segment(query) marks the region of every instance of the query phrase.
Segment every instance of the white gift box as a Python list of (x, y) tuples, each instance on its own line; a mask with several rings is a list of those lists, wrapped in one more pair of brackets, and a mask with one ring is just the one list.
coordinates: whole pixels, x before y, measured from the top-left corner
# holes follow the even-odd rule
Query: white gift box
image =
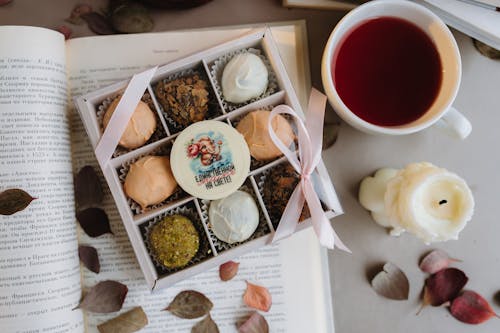
[[(280, 163), (286, 163), (285, 157), (266, 163), (253, 163), (243, 188), (255, 198), (261, 214), (261, 221), (254, 235), (246, 241), (235, 244), (226, 244), (219, 240), (212, 234), (206, 212), (209, 202), (183, 193), (178, 193), (161, 204), (142, 210), (127, 197), (123, 189), (123, 178), (130, 163), (145, 155), (156, 154), (168, 154), (170, 146), (180, 132), (179, 128), (172, 120), (165, 116), (155, 96), (153, 88), (157, 82), (196, 69), (207, 81), (212, 99), (211, 119), (227, 123), (231, 125), (248, 112), (259, 109), (268, 109), (280, 104), (286, 104), (303, 118), (304, 114), (299, 103), (269, 29), (263, 29), (159, 67), (149, 85), (146, 92), (150, 94), (160, 129), (144, 146), (133, 150), (117, 149), (109, 162), (109, 167), (103, 169), (104, 175), (110, 189), (143, 273), (151, 290), (168, 287), (181, 280), (218, 266), (243, 254), (271, 242), (278, 221), (271, 221), (261, 193), (264, 176), (272, 168)], [(233, 105), (224, 101), (217, 84), (219, 78), (213, 77), (212, 72), (216, 68), (219, 61), (229, 54), (248, 49), (259, 52), (267, 59), (271, 71), (270, 84), (272, 89), (259, 98), (242, 105)], [(155, 261), (147, 245), (147, 235), (149, 228), (162, 217), (174, 213), (179, 213), (190, 216), (200, 235), (200, 248), (196, 256), (187, 266), (177, 269), (167, 269)], [(75, 103), (93, 147), (95, 149), (103, 133), (99, 107), (123, 92), (128, 85), (128, 81), (123, 81), (75, 98)], [(324, 164), (321, 160), (313, 174), (314, 187), (322, 203), (327, 217), (332, 218), (343, 212)], [(311, 226), (311, 221), (308, 219), (298, 224), (297, 231)]]

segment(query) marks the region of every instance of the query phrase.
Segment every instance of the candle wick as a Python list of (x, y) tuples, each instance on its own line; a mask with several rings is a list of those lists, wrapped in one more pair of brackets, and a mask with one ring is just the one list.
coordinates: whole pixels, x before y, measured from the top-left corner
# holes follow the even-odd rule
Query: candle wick
[(447, 203), (447, 200), (443, 199), (444, 200), (439, 201), (439, 205), (442, 205)]

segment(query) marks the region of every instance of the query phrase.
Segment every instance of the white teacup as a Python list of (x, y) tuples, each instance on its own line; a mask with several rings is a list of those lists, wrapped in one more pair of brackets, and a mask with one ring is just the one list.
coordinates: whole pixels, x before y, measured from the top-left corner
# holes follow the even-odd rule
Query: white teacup
[[(399, 135), (413, 133), (424, 129), (436, 123), (443, 128), (450, 129), (463, 139), (471, 133), (471, 123), (461, 114), (451, 106), (456, 96), (461, 81), (461, 61), (459, 51), (455, 40), (450, 31), (440, 18), (423, 6), (404, 0), (376, 0), (364, 4), (349, 12), (336, 26), (329, 38), (324, 51), (322, 61), (322, 79), (325, 92), (333, 108), (342, 119), (354, 127), (367, 133), (378, 134)], [(397, 126), (381, 126), (365, 121), (352, 112), (343, 102), (336, 90), (332, 75), (332, 60), (344, 37), (351, 32), (353, 28), (365, 21), (378, 17), (396, 17), (412, 22), (422, 29), (431, 39), (434, 43), (441, 61), (442, 79), (438, 94), (431, 106), (421, 117), (409, 123)]]

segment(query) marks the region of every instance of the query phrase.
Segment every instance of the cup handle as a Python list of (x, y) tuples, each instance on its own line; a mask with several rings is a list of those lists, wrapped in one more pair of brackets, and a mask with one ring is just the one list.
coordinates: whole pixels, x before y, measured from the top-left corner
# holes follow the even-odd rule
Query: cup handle
[(465, 139), (471, 132), (472, 126), (468, 119), (456, 109), (451, 106), (449, 109), (436, 124), (439, 127), (444, 129), (453, 134), (461, 139)]

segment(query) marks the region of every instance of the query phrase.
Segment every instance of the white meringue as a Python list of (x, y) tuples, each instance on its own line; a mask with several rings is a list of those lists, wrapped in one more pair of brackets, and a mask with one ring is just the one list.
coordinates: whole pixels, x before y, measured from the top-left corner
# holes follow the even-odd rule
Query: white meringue
[(268, 80), (268, 71), (262, 60), (254, 54), (250, 53), (241, 53), (234, 56), (226, 65), (223, 71), (221, 84), (222, 86), (222, 92), (225, 100), (234, 103), (242, 103), (259, 96), (267, 90)]

